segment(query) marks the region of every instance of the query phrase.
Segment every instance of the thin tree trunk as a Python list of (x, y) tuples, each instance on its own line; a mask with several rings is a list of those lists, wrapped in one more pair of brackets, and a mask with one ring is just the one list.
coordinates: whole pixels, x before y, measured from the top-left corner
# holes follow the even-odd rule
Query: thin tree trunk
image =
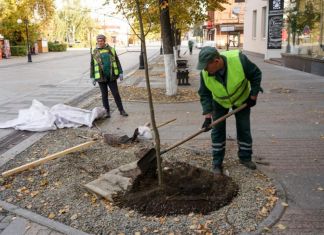
[(163, 5), (164, 3), (168, 4), (168, 1), (159, 0), (159, 1), (161, 12), (160, 20), (163, 39), (164, 61), (165, 66), (166, 84), (166, 95), (170, 96), (178, 94), (177, 93), (176, 73), (175, 68), (175, 62), (173, 50), (173, 41), (170, 21), (169, 10), (168, 5)]
[(153, 104), (151, 91), (149, 79), (148, 68), (147, 55), (145, 39), (143, 27), (142, 16), (140, 7), (139, 0), (136, 0), (136, 4), (139, 18), (140, 29), (141, 33), (141, 43), (143, 50), (144, 63), (145, 71), (145, 76), (148, 95), (149, 101), (150, 112), (152, 127), (154, 132), (155, 140), (155, 144), (157, 160), (158, 176), (159, 187), (160, 186), (161, 186), (163, 181), (162, 176), (161, 158), (160, 153), (160, 139), (158, 130), (156, 124)]

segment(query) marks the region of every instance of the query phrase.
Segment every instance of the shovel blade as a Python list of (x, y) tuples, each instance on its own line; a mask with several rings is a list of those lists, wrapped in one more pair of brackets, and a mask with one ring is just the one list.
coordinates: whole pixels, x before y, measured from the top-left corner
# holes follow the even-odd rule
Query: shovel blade
[(143, 174), (149, 171), (156, 171), (157, 167), (157, 163), (156, 152), (155, 148), (151, 148), (138, 160), (137, 165)]

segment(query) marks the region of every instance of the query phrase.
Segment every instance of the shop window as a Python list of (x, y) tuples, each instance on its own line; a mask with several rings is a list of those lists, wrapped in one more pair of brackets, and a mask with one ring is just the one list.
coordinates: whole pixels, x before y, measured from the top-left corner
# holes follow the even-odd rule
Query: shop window
[(255, 39), (256, 39), (256, 33), (257, 19), (257, 11), (255, 10), (253, 11), (253, 15), (252, 22), (253, 20), (252, 25), (252, 38)]
[(267, 15), (266, 13), (267, 9), (266, 7), (262, 7), (262, 15), (261, 30), (261, 35), (264, 40), (266, 37), (266, 19)]

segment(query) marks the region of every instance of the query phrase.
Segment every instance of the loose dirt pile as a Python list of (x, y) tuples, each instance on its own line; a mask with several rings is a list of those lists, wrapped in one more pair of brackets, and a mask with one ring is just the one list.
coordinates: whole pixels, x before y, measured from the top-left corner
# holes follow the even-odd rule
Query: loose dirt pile
[(195, 167), (185, 163), (177, 162), (172, 163), (168, 162), (164, 162), (163, 177), (163, 184), (159, 186), (156, 172), (149, 172), (138, 176), (130, 190), (124, 194), (123, 193), (114, 198), (118, 206), (125, 207), (136, 210), (145, 215), (158, 216), (173, 215), (195, 213), (205, 214), (217, 210), (223, 206), (227, 205), (237, 195), (238, 187), (228, 176), (215, 176), (212, 172)]
[[(175, 212), (179, 215), (159, 216), (159, 211), (153, 216), (148, 216), (131, 209), (119, 207), (106, 200), (98, 198), (84, 188), (84, 184), (97, 179), (100, 175), (127, 163), (138, 160), (134, 153), (141, 146), (125, 145), (114, 148), (100, 141), (85, 151), (71, 154), (15, 176), (7, 178), (0, 178), (0, 199), (52, 219), (92, 234), (133, 234), (138, 231), (144, 234), (163, 233), (192, 234), (201, 230), (219, 234), (235, 234), (245, 231), (253, 231), (260, 222), (266, 217), (276, 201), (276, 192), (270, 179), (257, 171), (251, 171), (238, 164), (235, 148), (228, 142), (228, 150), (234, 150), (226, 155), (225, 167), (233, 181), (226, 177), (221, 181), (216, 179), (213, 183), (213, 176), (209, 172), (211, 168), (211, 154), (198, 153), (187, 149), (178, 148), (163, 155), (164, 161), (172, 162), (165, 167), (166, 179), (170, 186), (165, 192), (164, 199), (168, 198), (168, 208), (178, 204), (185, 204), (180, 200), (184, 194), (195, 196), (194, 200), (205, 206), (204, 212), (208, 214), (195, 213), (194, 206), (189, 206), (184, 211), (180, 211), (181, 205)], [(51, 132), (12, 160), (0, 168), (0, 172), (13, 168), (87, 141), (79, 136), (93, 137), (95, 131), (85, 128), (65, 129)], [(142, 183), (139, 189), (149, 187), (154, 184), (154, 180), (148, 180), (148, 186)], [(208, 197), (219, 205), (211, 205), (202, 201)], [(151, 202), (151, 198), (147, 198), (147, 203), (153, 208), (158, 205)], [(223, 187), (232, 189), (227, 191), (223, 191), (227, 195), (221, 195)], [(237, 192), (237, 184), (239, 188), (237, 196), (230, 200)], [(213, 193), (221, 196), (212, 198)], [(148, 197), (154, 197), (155, 193), (151, 193)], [(222, 207), (221, 203), (222, 199), (226, 205)], [(195, 167), (187, 169), (188, 164)], [(160, 205), (156, 210), (163, 210)], [(197, 200), (197, 196), (201, 197), (202, 200)], [(224, 184), (218, 188), (217, 184)], [(172, 168), (178, 169), (175, 173)], [(175, 185), (176, 181), (181, 186)], [(192, 203), (188, 199), (187, 204)], [(188, 213), (192, 207), (192, 212)]]

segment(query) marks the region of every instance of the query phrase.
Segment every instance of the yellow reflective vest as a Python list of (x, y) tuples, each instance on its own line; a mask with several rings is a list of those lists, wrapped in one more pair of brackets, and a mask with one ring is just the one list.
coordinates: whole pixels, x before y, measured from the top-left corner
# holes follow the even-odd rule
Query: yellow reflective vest
[(227, 78), (226, 87), (219, 81), (213, 76), (209, 76), (208, 72), (202, 69), (202, 75), (205, 85), (211, 92), (214, 100), (218, 103), (225, 108), (230, 108), (234, 106), (238, 107), (242, 105), (246, 100), (249, 96), (250, 92), (250, 83), (245, 77), (244, 71), (240, 59), (239, 54), (239, 50), (235, 50), (231, 51), (227, 51), (220, 53), (222, 55), (226, 57), (227, 67)]
[(94, 49), (93, 53), (94, 73), (94, 79), (97, 80), (102, 79), (103, 64), (101, 58), (100, 54), (104, 53), (108, 53), (111, 55), (110, 60), (111, 60), (110, 67), (110, 74), (112, 79), (114, 77), (111, 75), (115, 75), (116, 77), (119, 75), (119, 71), (116, 60), (116, 53), (115, 49), (109, 46), (99, 50), (98, 49)]

